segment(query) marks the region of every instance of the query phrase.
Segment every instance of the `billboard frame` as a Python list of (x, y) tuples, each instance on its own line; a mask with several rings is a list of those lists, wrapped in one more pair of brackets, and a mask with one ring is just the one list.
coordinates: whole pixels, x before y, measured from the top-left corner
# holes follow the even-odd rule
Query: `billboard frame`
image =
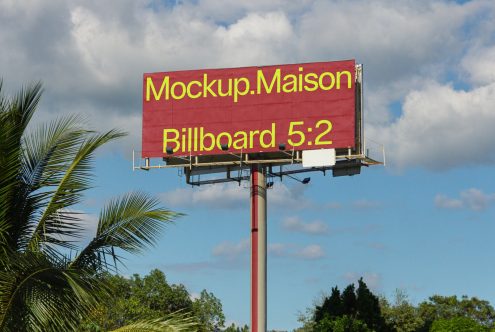
[[(335, 168), (341, 168), (349, 164), (348, 162), (354, 160), (351, 167), (377, 165), (384, 164), (385, 156), (384, 147), (381, 146), (383, 162), (372, 158), (366, 148), (366, 141), (364, 137), (363, 100), (363, 64), (356, 64), (355, 87), (355, 147), (346, 149), (342, 148), (336, 150), (336, 158), (338, 162), (336, 166), (306, 168), (297, 170), (281, 170), (284, 165), (302, 164), (302, 150), (297, 149), (286, 150), (284, 146), (279, 145), (279, 151), (256, 153), (237, 153), (229, 152), (227, 147), (224, 154), (199, 156), (172, 154), (162, 158), (164, 164), (151, 165), (150, 158), (144, 158), (144, 165), (135, 165), (135, 155), (133, 151), (133, 169), (149, 170), (159, 168), (181, 168), (186, 177), (186, 183), (195, 186), (210, 184), (230, 182), (239, 182), (249, 179), (249, 176), (242, 175), (242, 170), (248, 170), (254, 163), (266, 166), (271, 170), (276, 166), (280, 166), (280, 170), (276, 172), (269, 172), (278, 177), (289, 174), (319, 171), (324, 173)], [(201, 180), (201, 175), (212, 174), (215, 173), (225, 173), (225, 177)]]

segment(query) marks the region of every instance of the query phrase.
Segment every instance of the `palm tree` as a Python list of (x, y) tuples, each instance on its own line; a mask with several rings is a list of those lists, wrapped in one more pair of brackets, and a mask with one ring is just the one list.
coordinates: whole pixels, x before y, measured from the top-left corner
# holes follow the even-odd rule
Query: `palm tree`
[[(161, 207), (157, 200), (143, 193), (128, 193), (109, 202), (100, 212), (96, 234), (83, 249), (78, 246), (78, 239), (82, 237), (83, 225), (81, 214), (74, 212), (73, 206), (82, 201), (84, 192), (90, 187), (92, 175), (92, 161), (96, 150), (104, 144), (124, 136), (123, 132), (116, 130), (100, 133), (84, 129), (78, 117), (65, 117), (33, 129), (27, 127), (37, 108), (42, 92), (41, 83), (31, 85), (9, 98), (3, 96), (0, 80), (0, 331), (56, 331), (75, 330), (80, 320), (97, 306), (100, 295), (112, 292), (102, 275), (115, 270), (120, 259), (116, 249), (132, 253), (139, 253), (156, 242), (164, 227), (179, 215)], [(140, 330), (165, 331), (192, 330), (193, 321), (182, 314), (158, 320), (138, 322), (120, 331)]]

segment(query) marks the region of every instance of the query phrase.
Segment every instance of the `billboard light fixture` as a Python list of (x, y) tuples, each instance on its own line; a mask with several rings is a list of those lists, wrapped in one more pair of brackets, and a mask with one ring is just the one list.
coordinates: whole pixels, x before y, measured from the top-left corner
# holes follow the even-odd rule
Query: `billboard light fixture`
[(227, 144), (221, 144), (221, 150), (224, 151), (228, 151), (229, 149), (229, 145)]
[(279, 150), (283, 151), (287, 148), (286, 147), (285, 143), (280, 143), (278, 146)]
[(272, 188), (274, 184), (274, 182), (273, 181), (269, 181), (268, 183), (267, 181), (266, 187), (268, 188)]
[(309, 177), (307, 177), (302, 180), (299, 179), (289, 174), (283, 174), (286, 176), (303, 184), (308, 184), (310, 182), (311, 178)]
[(172, 147), (167, 146), (166, 149), (166, 153), (169, 154), (173, 154), (174, 153)]

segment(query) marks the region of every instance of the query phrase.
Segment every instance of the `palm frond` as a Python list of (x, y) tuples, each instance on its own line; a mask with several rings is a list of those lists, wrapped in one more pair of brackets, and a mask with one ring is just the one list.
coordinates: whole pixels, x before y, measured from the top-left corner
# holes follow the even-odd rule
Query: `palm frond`
[(23, 148), (20, 175), (22, 181), (19, 189), (16, 193), (15, 206), (15, 216), (9, 216), (13, 225), (10, 235), (11, 247), (15, 246), (20, 249), (25, 248), (37, 221), (36, 214), (40, 212), (48, 203), (52, 192), (49, 188), (56, 185), (63, 176), (66, 168), (73, 160), (88, 131), (82, 129), (78, 124), (81, 120), (78, 116), (68, 116), (56, 120), (46, 125), (41, 125), (35, 130), (24, 136), (22, 142)]
[(117, 248), (132, 253), (140, 253), (146, 248), (155, 244), (166, 224), (182, 215), (166, 209), (158, 207), (159, 203), (157, 199), (153, 198), (146, 194), (137, 192), (138, 193), (129, 193), (120, 198), (112, 200), (107, 206), (103, 208), (100, 214), (96, 235), (74, 260), (70, 265), (88, 268), (104, 267), (108, 269), (118, 261), (120, 257), (116, 254), (114, 249)]
[(4, 250), (8, 246), (7, 241), (9, 237), (9, 230), (12, 226), (9, 217), (15, 212), (14, 208), (16, 200), (16, 193), (17, 193), (22, 181), (19, 175), (21, 167), (22, 145), (21, 143), (22, 137), (41, 97), (42, 89), (41, 84), (38, 83), (21, 90), (12, 100), (5, 99), (0, 89), (0, 249)]
[(180, 332), (185, 331), (189, 332), (198, 331), (198, 324), (194, 318), (185, 313), (176, 312), (171, 314), (166, 317), (158, 319), (146, 320), (140, 321), (117, 329), (110, 332)]
[(49, 124), (41, 125), (34, 131), (25, 136), (23, 140), (23, 176), (24, 182), (37, 189), (37, 188), (48, 185), (55, 185), (59, 183), (65, 173), (65, 170), (70, 164), (76, 156), (80, 148), (87, 136), (91, 131), (85, 130), (78, 124), (83, 120), (78, 116), (68, 116), (57, 119)]
[(15, 121), (23, 131), (19, 133), (22, 137), (22, 134), (26, 129), (38, 105), (41, 98), (42, 92), (42, 86), (41, 82), (28, 85), (26, 88), (21, 88), (19, 92), (15, 96), (12, 103), (11, 107), (13, 111), (11, 115), (17, 119)]
[(87, 190), (90, 186), (90, 180), (92, 176), (92, 162), (95, 150), (110, 141), (126, 135), (124, 133), (116, 130), (112, 130), (103, 134), (93, 134), (82, 143), (74, 157), (74, 158), (61, 177), (55, 190), (50, 193), (50, 200), (47, 204), (28, 243), (29, 250), (40, 250), (40, 244), (45, 243), (53, 243), (63, 245), (59, 240), (61, 236), (68, 237), (72, 237), (77, 234), (75, 223), (70, 223), (72, 216), (67, 212), (69, 207), (80, 202), (83, 191)]
[(66, 262), (49, 260), (46, 256), (30, 252), (20, 254), (12, 253), (10, 262), (2, 262), (5, 270), (0, 271), (0, 330), (11, 331), (23, 330), (25, 326), (29, 326), (34, 330), (44, 331), (49, 330), (66, 330), (76, 328), (81, 316), (86, 314), (97, 304), (99, 294), (104, 294), (107, 290), (105, 283), (94, 275), (83, 270), (66, 269)]

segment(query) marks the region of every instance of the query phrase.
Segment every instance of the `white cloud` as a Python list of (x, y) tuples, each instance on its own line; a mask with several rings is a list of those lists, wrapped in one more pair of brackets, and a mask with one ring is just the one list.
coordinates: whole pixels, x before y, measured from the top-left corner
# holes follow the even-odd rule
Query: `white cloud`
[(281, 223), (282, 228), (289, 231), (300, 232), (310, 234), (314, 234), (319, 235), (328, 233), (328, 226), (323, 222), (318, 220), (310, 222), (303, 222), (300, 218), (295, 216), (291, 216), (284, 219)]
[(468, 91), (455, 90), (452, 86), (431, 82), (425, 84), (423, 89), (410, 92), (407, 96), (403, 106), (403, 115), (388, 128), (370, 128), (371, 135), (381, 137), (394, 164), (399, 167), (423, 166), (433, 169), (443, 169), (453, 167), (457, 165), (477, 165), (495, 162), (495, 155), (492, 148), (495, 137), (493, 126), (495, 122), (495, 83)]
[(291, 24), (286, 16), (283, 12), (271, 12), (264, 14), (250, 13), (228, 27), (219, 27), (215, 32), (214, 36), (220, 43), (225, 51), (221, 53), (219, 60), (219, 64), (228, 63), (232, 66), (240, 66), (248, 64), (254, 65), (258, 62), (262, 61), (265, 63), (276, 63), (281, 60), (281, 56), (288, 55), (287, 48), (293, 40), (292, 38), (294, 34)]
[(462, 200), (468, 208), (474, 211), (480, 211), (486, 209), (489, 205), (495, 201), (495, 194), (485, 194), (480, 190), (475, 188), (471, 188), (460, 193), (460, 195)]
[[(170, 207), (188, 207), (221, 209), (225, 210), (240, 209), (245, 209), (249, 208), (249, 181), (243, 181), (240, 186), (236, 183), (223, 183), (212, 185), (207, 185), (196, 187), (188, 187), (178, 188), (161, 194), (160, 196), (165, 204)], [(297, 183), (287, 185), (281, 182), (275, 182), (272, 188), (267, 190), (268, 205), (270, 209), (282, 209), (285, 211), (297, 211), (309, 208), (342, 209), (345, 206), (341, 203), (334, 202), (322, 203), (318, 203), (311, 200), (305, 196), (305, 191), (308, 187)], [(296, 231), (311, 234), (324, 234), (328, 232), (328, 226), (322, 221), (317, 220), (309, 222), (305, 222), (294, 216), (288, 217), (282, 221), (281, 225), (285, 230)], [(360, 199), (344, 205), (350, 208), (361, 210), (377, 209), (383, 206), (382, 202), (366, 199)]]
[(439, 208), (454, 209), (462, 208), (463, 207), (463, 203), (461, 200), (457, 199), (452, 199), (442, 194), (437, 194), (434, 199), (435, 206)]
[(294, 254), (298, 257), (307, 260), (313, 260), (323, 258), (325, 255), (323, 248), (319, 245), (314, 244), (303, 247)]
[[(494, 122), (494, 85), (495, 49), (493, 17), (495, 13), (495, 2), (487, 0), (475, 0), (462, 4), (450, 1), (333, 1), (314, 0), (284, 1), (241, 1), (205, 0), (193, 2), (179, 2), (175, 5), (126, 0), (115, 3), (54, 0), (48, 3), (36, 1), (0, 1), (0, 45), (3, 49), (0, 66), (7, 88), (13, 90), (27, 81), (42, 79), (45, 83), (45, 92), (40, 115), (44, 118), (67, 112), (87, 114), (98, 129), (121, 126), (131, 132), (131, 138), (120, 143), (129, 151), (129, 146), (139, 147), (141, 96), (141, 80), (143, 72), (269, 64), (355, 58), (365, 65), (366, 115), (366, 136), (385, 143), (389, 164), (401, 167), (419, 166), (438, 169), (474, 164), (494, 164), (495, 158), (490, 145), (495, 138), (490, 130)], [(393, 102), (401, 104), (402, 115), (393, 116), (388, 107)], [(460, 90), (451, 85), (451, 80), (472, 84)]]
[(304, 194), (307, 186), (296, 183), (290, 185), (286, 185), (280, 182), (275, 182), (272, 188), (268, 190), (268, 200), (270, 207), (274, 206), (280, 208), (297, 210), (306, 208), (311, 206), (313, 203), (306, 198)]
[[(250, 239), (242, 239), (236, 242), (226, 241), (218, 244), (212, 250), (213, 259), (209, 260), (193, 262), (186, 262), (167, 264), (165, 269), (183, 272), (193, 272), (207, 270), (221, 270), (246, 269), (250, 266), (248, 262), (250, 255)], [(315, 260), (324, 258), (325, 254), (324, 250), (320, 245), (314, 244), (310, 244), (305, 246), (289, 243), (268, 243), (267, 249), (269, 257), (285, 258), (301, 260)]]
[(278, 258), (283, 257), (296, 259), (309, 260), (314, 260), (321, 259), (325, 257), (325, 252), (322, 246), (315, 244), (311, 244), (304, 246), (302, 246), (290, 243), (274, 243), (268, 245), (268, 254)]
[(456, 33), (466, 19), (476, 11), (480, 5), (461, 6), (456, 4), (438, 1), (434, 2), (407, 2), (385, 1), (373, 2), (365, 1), (343, 2), (316, 1), (310, 10), (301, 18), (300, 25), (301, 40), (298, 44), (301, 51), (309, 51), (319, 58), (351, 58), (355, 57), (366, 65), (366, 69), (374, 84), (387, 85), (390, 80), (397, 81), (407, 76), (419, 74), (419, 70), (426, 70), (428, 66), (440, 61), (445, 61), (446, 56), (452, 57), (459, 53), (465, 41), (459, 40)]
[[(313, 260), (323, 258), (325, 255), (324, 249), (320, 245), (314, 244), (303, 246), (288, 243), (269, 243), (267, 248), (268, 254), (277, 257), (286, 257), (307, 260)], [(226, 241), (219, 244), (213, 248), (212, 253), (214, 257), (223, 259), (232, 262), (247, 258), (250, 250), (250, 239), (244, 239), (237, 242)]]
[(218, 184), (214, 185), (209, 185), (201, 186), (198, 188), (178, 188), (172, 191), (164, 193), (161, 196), (163, 200), (167, 205), (175, 207), (191, 206), (224, 209), (235, 209), (249, 206), (249, 189), (243, 187), (236, 184)]
[(239, 1), (221, 0), (201, 0), (199, 3), (200, 8), (206, 17), (211, 17), (216, 21), (226, 24), (230, 22), (234, 22), (243, 17), (246, 12), (258, 12), (263, 13), (283, 10), (288, 13), (288, 16), (298, 15), (312, 4), (313, 0), (294, 0), (290, 1), (282, 0), (273, 0), (271, 1), (261, 0)]
[(249, 252), (250, 244), (250, 239), (244, 239), (236, 243), (228, 242), (224, 242), (219, 244), (213, 248), (212, 254), (217, 257), (223, 257), (229, 260), (235, 260), (242, 256), (245, 256)]
[(470, 79), (474, 83), (481, 86), (495, 82), (495, 46), (491, 47), (487, 47), (477, 48), (472, 49), (468, 55), (463, 59), (462, 64), (463, 68)]
[[(239, 185), (235, 183), (208, 185), (190, 188), (191, 187), (180, 188), (161, 194), (161, 197), (168, 206), (177, 207), (204, 207), (220, 209), (231, 209), (248, 208), (250, 203), (249, 198), (249, 182), (247, 181)], [(297, 185), (291, 186), (287, 186), (283, 183), (277, 182), (268, 191), (268, 203), (271, 208), (281, 208), (293, 210), (302, 209), (311, 204), (308, 199), (304, 197), (304, 186)]]
[(450, 198), (442, 194), (437, 194), (434, 199), (435, 206), (439, 208), (451, 209), (455, 209), (466, 208), (477, 212), (482, 211), (486, 209), (495, 202), (495, 193), (491, 194), (486, 194), (482, 191), (478, 189), (474, 188), (470, 188), (459, 193), (459, 198)]

